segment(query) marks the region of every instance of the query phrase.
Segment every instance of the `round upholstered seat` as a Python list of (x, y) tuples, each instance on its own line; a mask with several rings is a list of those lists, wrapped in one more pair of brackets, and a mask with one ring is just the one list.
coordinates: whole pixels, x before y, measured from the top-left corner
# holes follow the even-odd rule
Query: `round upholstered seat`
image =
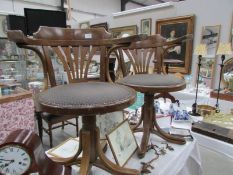
[(117, 83), (124, 85), (130, 86), (131, 87), (137, 91), (144, 93), (151, 92), (149, 93), (154, 93), (169, 92), (178, 91), (184, 89), (186, 85), (184, 80), (176, 77), (177, 76), (172, 75), (152, 74), (137, 74), (129, 76), (128, 76), (124, 78), (117, 81)]
[(100, 114), (121, 110), (135, 102), (136, 96), (136, 92), (132, 89), (128, 87), (111, 83), (97, 82), (86, 82), (82, 83), (77, 83), (65, 85), (58, 86), (41, 93), (38, 98), (38, 100), (41, 106), (42, 110), (50, 113), (57, 114), (63, 114), (61, 115), (70, 114), (85, 115)]

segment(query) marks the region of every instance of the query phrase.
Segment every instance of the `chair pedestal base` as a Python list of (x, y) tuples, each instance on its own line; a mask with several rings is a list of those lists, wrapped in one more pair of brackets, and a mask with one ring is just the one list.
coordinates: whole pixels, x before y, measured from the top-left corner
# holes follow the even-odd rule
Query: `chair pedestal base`
[[(149, 140), (150, 136), (150, 132), (151, 133), (155, 134), (161, 137), (165, 140), (172, 143), (179, 144), (185, 144), (186, 142), (184, 138), (173, 136), (163, 131), (159, 126), (156, 119), (154, 105), (154, 94), (146, 93), (145, 92), (144, 100), (144, 104), (142, 108), (142, 113), (141, 118), (139, 122), (134, 128), (134, 132), (143, 132), (143, 134), (139, 150), (138, 151), (138, 156), (139, 158), (143, 158), (144, 157), (146, 152), (147, 152), (147, 147)], [(143, 121), (143, 128), (139, 128), (139, 127)]]
[[(126, 168), (121, 167), (113, 163), (104, 155), (101, 144), (100, 143), (100, 136), (99, 129), (96, 125), (96, 116), (83, 116), (82, 119), (82, 128), (80, 132), (80, 144), (79, 149), (73, 160), (70, 161), (66, 163), (66, 165), (77, 164), (75, 163), (80, 163), (80, 169), (79, 174), (84, 175), (88, 175), (90, 172), (90, 170), (93, 165), (106, 171), (112, 174), (131, 175), (138, 175), (141, 173), (137, 170)], [(81, 159), (77, 159), (77, 158), (82, 151), (82, 155)]]

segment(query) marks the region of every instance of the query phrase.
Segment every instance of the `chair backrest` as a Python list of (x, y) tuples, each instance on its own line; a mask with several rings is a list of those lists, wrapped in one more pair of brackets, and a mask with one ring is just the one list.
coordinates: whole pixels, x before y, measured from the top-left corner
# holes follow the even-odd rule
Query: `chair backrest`
[[(158, 35), (154, 35), (150, 36), (145, 40), (134, 42), (133, 41), (129, 47), (122, 48), (119, 50), (119, 54), (122, 62), (124, 62), (124, 57), (127, 56), (127, 57), (130, 61), (132, 65), (134, 73), (137, 74), (148, 73), (149, 71), (149, 66), (153, 59), (154, 61), (155, 57), (158, 61), (157, 64), (160, 69), (162, 62), (162, 47), (158, 47), (157, 45), (158, 43), (162, 43), (166, 41), (165, 38), (164, 38), (157, 34)], [(121, 64), (123, 73), (125, 68), (124, 69), (124, 64)]]
[(102, 42), (105, 39), (111, 38), (111, 35), (102, 28), (94, 29), (73, 29), (50, 27), (40, 27), (40, 29), (35, 33), (33, 37), (39, 41), (42, 47), (43, 52), (43, 56), (45, 57), (47, 67), (47, 71), (51, 86), (56, 86), (55, 72), (52, 64), (51, 53), (54, 53), (59, 60), (60, 60), (67, 75), (69, 83), (73, 83), (77, 82), (88, 81), (88, 73), (89, 67), (94, 57), (95, 56), (99, 57), (100, 67), (100, 81), (106, 81), (106, 61), (107, 45)]
[(157, 71), (157, 73), (165, 72), (163, 68), (164, 67), (164, 63), (163, 61), (167, 54), (169, 50), (170, 49), (180, 45), (184, 42), (185, 42), (192, 39), (192, 35), (186, 35), (178, 38), (172, 41), (166, 41), (166, 39), (158, 34), (150, 36), (146, 39), (141, 41), (132, 42), (130, 46), (124, 48), (124, 47), (119, 50), (119, 57), (121, 64), (120, 63), (123, 74), (124, 77), (128, 74), (123, 72), (127, 69), (125, 69), (125, 65), (123, 64), (124, 60), (124, 56), (127, 56), (130, 61), (131, 61), (133, 68), (135, 74), (149, 73), (149, 67), (151, 62), (154, 61), (154, 69), (152, 69)]

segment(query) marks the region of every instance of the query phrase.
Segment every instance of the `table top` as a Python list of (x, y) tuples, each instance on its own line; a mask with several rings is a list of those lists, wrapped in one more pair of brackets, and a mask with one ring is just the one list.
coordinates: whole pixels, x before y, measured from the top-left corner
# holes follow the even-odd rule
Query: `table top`
[(112, 83), (98, 82), (84, 82), (82, 83), (74, 83), (66, 85), (57, 86), (41, 93), (38, 96), (38, 101), (40, 105), (41, 110), (54, 114), (67, 115), (89, 115), (102, 114), (116, 111), (121, 110), (129, 106), (135, 102), (136, 98), (136, 92), (132, 89), (128, 87)]
[(153, 93), (172, 92), (182, 90), (186, 87), (186, 85), (185, 80), (179, 78), (173, 75), (167, 74), (169, 75), (157, 74), (136, 74), (134, 75), (128, 76), (124, 78), (117, 81), (117, 83), (131, 87), (137, 91), (144, 93)]

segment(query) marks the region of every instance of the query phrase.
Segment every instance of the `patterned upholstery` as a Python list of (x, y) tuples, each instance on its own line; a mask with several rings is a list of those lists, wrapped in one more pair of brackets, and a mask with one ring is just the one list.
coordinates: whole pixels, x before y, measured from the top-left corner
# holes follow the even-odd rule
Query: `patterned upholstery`
[[(125, 86), (115, 84), (111, 83), (97, 82), (90, 82), (86, 83), (77, 83), (66, 85), (58, 86), (41, 93), (39, 96), (38, 102), (45, 106), (49, 106), (57, 110), (61, 110), (66, 109), (73, 114), (75, 110), (80, 115), (82, 109), (85, 113), (94, 114), (106, 113), (106, 111), (111, 112), (116, 111), (116, 106), (123, 105), (128, 106), (128, 99), (135, 101), (136, 96), (136, 92), (132, 89)], [(94, 112), (99, 111), (96, 113)]]
[[(161, 92), (167, 92), (176, 91), (180, 88), (181, 91), (185, 85), (185, 81), (182, 79), (176, 77), (176, 76), (168, 74), (169, 75), (155, 74), (136, 74), (134, 75), (128, 76), (124, 78), (117, 81), (117, 83), (129, 86), (133, 88), (138, 91), (143, 92), (154, 92), (152, 93)], [(175, 87), (178, 89), (173, 89)]]
[(34, 116), (34, 104), (32, 99), (31, 98), (27, 98), (25, 99), (17, 100), (13, 102), (6, 103), (0, 104), (0, 145), (4, 140), (10, 133), (11, 132), (18, 129), (27, 129), (35, 132), (36, 128)]

